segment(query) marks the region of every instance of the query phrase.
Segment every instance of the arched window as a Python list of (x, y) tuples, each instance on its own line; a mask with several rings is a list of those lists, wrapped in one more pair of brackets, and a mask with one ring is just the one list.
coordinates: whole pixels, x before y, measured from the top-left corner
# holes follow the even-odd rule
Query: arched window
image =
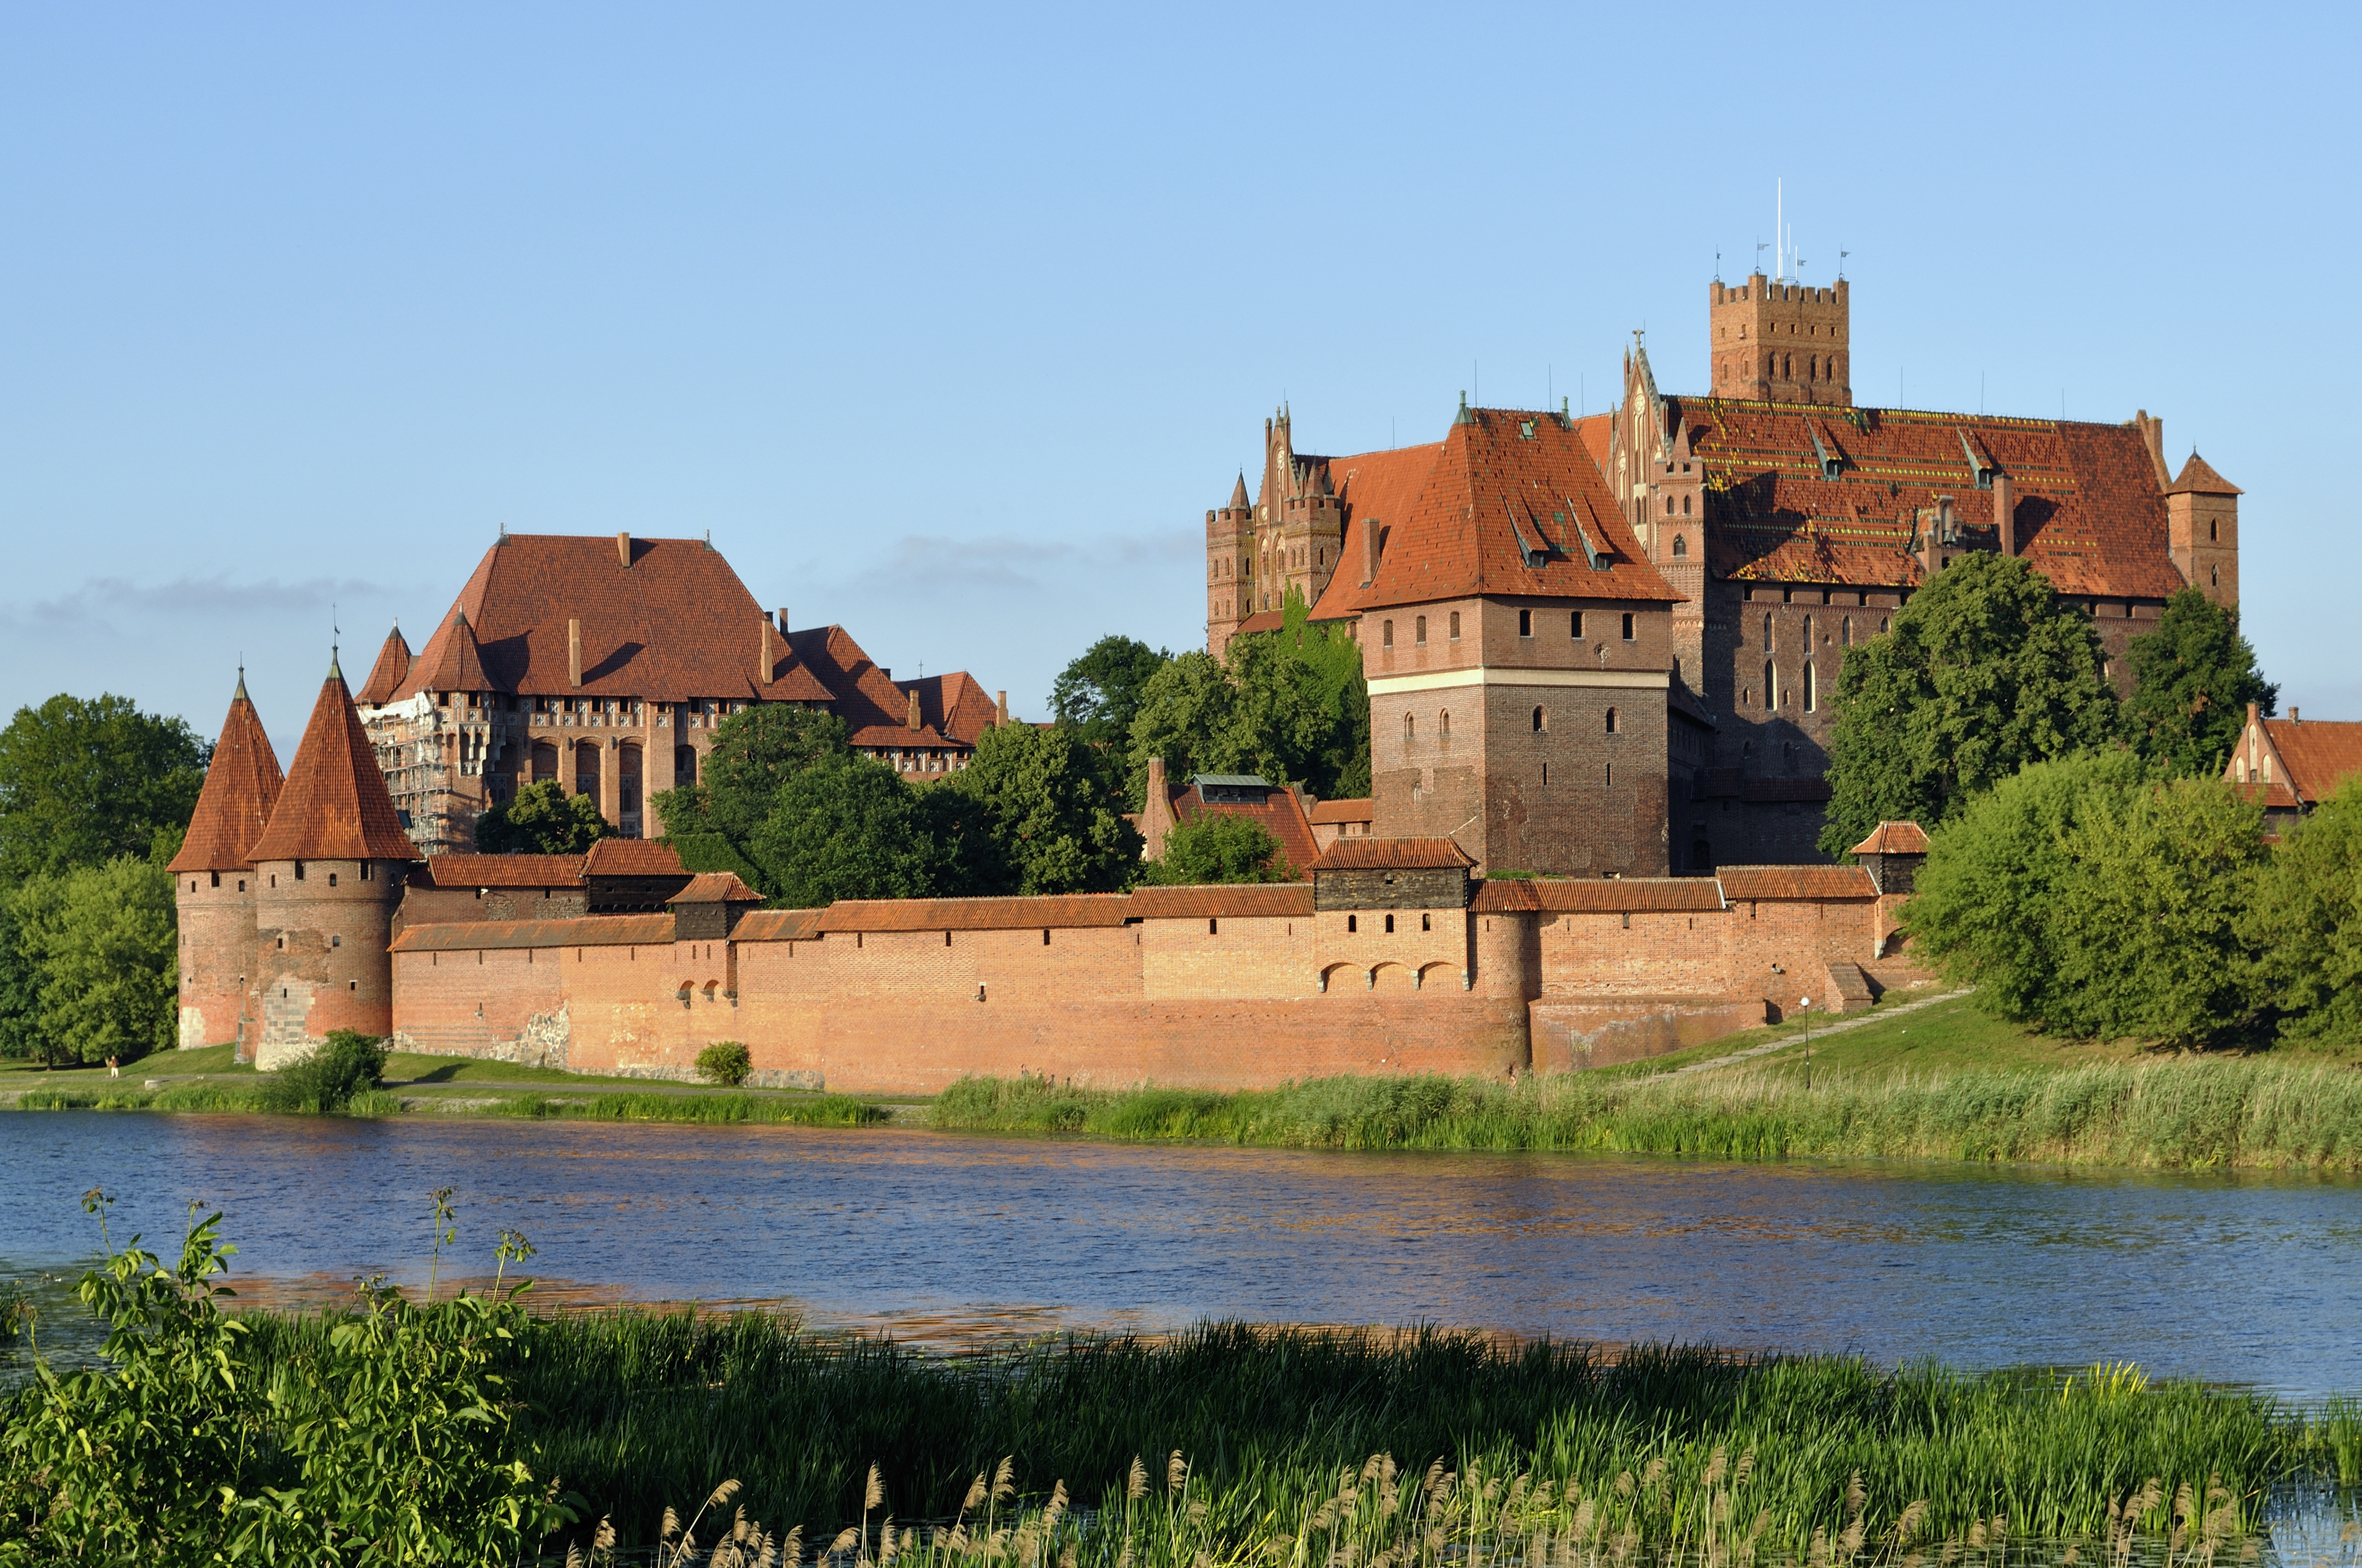
[(1448, 710), (1440, 710), (1440, 732), (1439, 736), (1440, 744), (1448, 745), (1451, 738), (1451, 716)]
[(1682, 499), (1682, 513), (1686, 516), (1692, 514), (1692, 507), (1693, 498), (1685, 493)]
[(1606, 710), (1605, 722), (1605, 729), (1607, 734), (1617, 734), (1618, 730), (1618, 713), (1615, 707), (1611, 706)]
[(1546, 731), (1546, 712), (1544, 707), (1537, 706), (1531, 712), (1531, 727), (1534, 732), (1539, 733)]
[(1772, 661), (1767, 660), (1764, 666), (1765, 701), (1764, 707), (1768, 710), (1776, 708), (1776, 673)]
[(1449, 617), (1448, 633), (1450, 640), (1459, 640), (1461, 634), (1461, 616), (1459, 612), (1451, 612)]
[(1767, 612), (1762, 618), (1762, 630), (1763, 645), (1768, 651), (1772, 646), (1772, 632), (1773, 628), (1772, 616)]
[(1665, 501), (1665, 511), (1667, 515), (1672, 515), (1674, 511), (1674, 498), (1669, 494)]
[(1840, 634), (1840, 646), (1850, 646), (1851, 640), (1851, 626), (1850, 616), (1841, 618)]
[(1414, 744), (1415, 736), (1415, 716), (1407, 712), (1403, 719), (1404, 741), (1407, 748)]
[(1394, 623), (1389, 619), (1382, 622), (1382, 646), (1387, 649), (1394, 646)]
[(1678, 535), (1674, 537), (1672, 553), (1675, 558), (1682, 558), (1686, 557), (1686, 545), (1685, 536)]
[(1808, 362), (1807, 380), (1819, 380), (1818, 371), (1818, 360), (1816, 356), (1808, 356)]
[(1808, 712), (1816, 710), (1816, 672), (1813, 661), (1807, 660), (1804, 668), (1804, 708)]
[(2210, 586), (2219, 588), (2219, 568), (2210, 568)]
[(1414, 635), (1415, 646), (1424, 646), (1427, 641), (1427, 624), (1425, 616), (1421, 615), (1415, 618)]
[(1814, 629), (1812, 617), (1808, 615), (1803, 621), (1803, 640), (1808, 651), (1812, 647), (1814, 641)]
[(1880, 632), (1884, 635), (1889, 629), (1890, 622), (1888, 618), (1882, 616), (1880, 621)]
[(2219, 542), (2219, 520), (2210, 519), (2209, 525), (2209, 536), (2211, 542)]

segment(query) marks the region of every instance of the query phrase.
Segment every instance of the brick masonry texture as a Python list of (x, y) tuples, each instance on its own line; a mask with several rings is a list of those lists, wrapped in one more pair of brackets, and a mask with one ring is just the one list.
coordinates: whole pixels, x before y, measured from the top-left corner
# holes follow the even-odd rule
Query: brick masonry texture
[(1864, 876), (1851, 896), (1723, 901), (1714, 882), (1637, 884), (1631, 910), (1601, 910), (1603, 882), (1527, 883), (1532, 907), (1482, 913), (1488, 896), (1427, 908), (1311, 909), (1307, 888), (1169, 889), (1129, 898), (944, 900), (747, 914), (731, 936), (682, 941), (674, 916), (410, 927), (391, 953), (392, 1027), (401, 1047), (628, 1076), (689, 1077), (699, 1050), (719, 1039), (747, 1043), (760, 1081), (867, 1093), (934, 1093), (966, 1074), (1045, 1073), (1103, 1088), (1154, 1083), (1232, 1089), (1338, 1074), (1432, 1072), (1491, 1076), (1579, 1068), (1675, 1048), (1832, 995), (1831, 964), (1854, 964), (1888, 986), (1914, 977), (1907, 963), (1882, 955), (1886, 915)]

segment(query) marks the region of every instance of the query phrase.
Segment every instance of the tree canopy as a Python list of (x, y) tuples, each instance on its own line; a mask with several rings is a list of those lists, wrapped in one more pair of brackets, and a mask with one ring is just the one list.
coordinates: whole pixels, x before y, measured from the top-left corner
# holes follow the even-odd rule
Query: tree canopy
[(1142, 844), (1138, 834), (1120, 813), (1081, 731), (1062, 724), (1049, 729), (1013, 724), (987, 731), (967, 766), (938, 788), (972, 803), (981, 839), (965, 858), (974, 880), (999, 890), (1025, 895), (1120, 890), (1138, 871)]
[(1158, 885), (1278, 882), (1290, 880), (1300, 872), (1283, 858), (1278, 842), (1259, 822), (1235, 814), (1210, 812), (1175, 825), (1166, 834), (1162, 858), (1147, 864), (1148, 880)]
[(2260, 955), (2271, 1006), (2283, 1017), (2282, 1032), (2293, 1037), (2362, 1043), (2362, 777), (2356, 777), (2289, 828), (2257, 882), (2246, 928), (2248, 939)]
[(2203, 1045), (2239, 1036), (2261, 1013), (2251, 950), (2239, 926), (2267, 855), (2260, 837), (2260, 810), (2216, 778), (2169, 778), (2126, 749), (2116, 748), (2031, 766), (1971, 801), (1935, 834), (1904, 918), (1918, 949), (1951, 977), (1976, 985), (1981, 1004), (2002, 1016), (2070, 1036), (2142, 1039)]
[(172, 1045), (177, 1033), (177, 943), (172, 878), (159, 861), (126, 855), (101, 865), (36, 873), (9, 895), (10, 912), (28, 976), (10, 977), (17, 984), (32, 980), (21, 1047), (49, 1064), (135, 1057)]
[(588, 794), (568, 795), (558, 781), (546, 779), (523, 785), (508, 803), (495, 803), (478, 815), (474, 841), (478, 851), (486, 854), (579, 854), (614, 832)]
[(888, 765), (870, 758), (821, 759), (788, 776), (773, 793), (771, 810), (746, 847), (763, 875), (762, 890), (786, 907), (817, 907), (839, 899), (923, 898), (956, 890), (956, 878), (919, 794)]
[(1149, 681), (1173, 657), (1167, 649), (1153, 649), (1134, 638), (1113, 634), (1103, 637), (1066, 666), (1052, 685), (1051, 707), (1057, 724), (1071, 729), (1085, 745), (1120, 751), (1128, 746), (1131, 729)]
[(20, 708), (0, 737), (0, 889), (37, 874), (105, 864), (120, 856), (145, 857), (160, 830), (186, 828), (202, 788), (212, 749), (181, 719), (144, 713), (128, 699), (107, 693), (90, 700), (60, 693), (36, 708)]
[(2084, 613), (2059, 601), (2048, 581), (2021, 558), (1972, 552), (1935, 576), (1893, 615), (1891, 631), (1848, 650), (1835, 694), (1828, 778), (1832, 793), (1819, 847), (1840, 856), (1884, 820), (1911, 819), (1931, 829), (1957, 815), (1970, 799), (2034, 763), (2059, 757), (2119, 738), (2124, 724), (2096, 633)]
[(2246, 704), (2256, 702), (2266, 715), (2275, 713), (2278, 686), (2264, 681), (2252, 646), (2240, 633), (2237, 610), (2213, 604), (2201, 591), (2191, 587), (2169, 600), (2156, 629), (2130, 640), (2126, 656), (2136, 685), (2126, 711), (2132, 734), (2143, 752), (2181, 774), (2221, 774), (2245, 723)]

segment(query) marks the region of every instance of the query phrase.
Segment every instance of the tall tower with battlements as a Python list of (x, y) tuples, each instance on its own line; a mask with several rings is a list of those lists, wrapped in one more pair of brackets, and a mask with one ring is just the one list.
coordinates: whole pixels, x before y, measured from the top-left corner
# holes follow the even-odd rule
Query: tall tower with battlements
[(1830, 287), (1808, 287), (1795, 282), (1770, 281), (1759, 271), (1735, 288), (1717, 280), (1709, 286), (1712, 395), (1720, 398), (1850, 406), (1849, 284), (1842, 278)]

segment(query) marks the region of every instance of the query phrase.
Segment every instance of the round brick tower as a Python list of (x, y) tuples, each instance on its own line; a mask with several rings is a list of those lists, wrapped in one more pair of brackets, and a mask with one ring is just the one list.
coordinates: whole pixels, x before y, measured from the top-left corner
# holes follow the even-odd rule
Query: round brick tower
[(340, 670), (334, 660), (265, 831), (248, 851), (257, 883), (251, 1015), (259, 1022), (252, 1059), (259, 1068), (271, 1070), (304, 1054), (334, 1029), (383, 1037), (392, 1032), (391, 922), (416, 853), (403, 828)]
[(246, 851), (263, 833), (282, 785), (281, 769), (246, 690), (242, 669), (182, 847), (168, 867), (174, 877), (179, 949), (179, 1046), (185, 1049), (241, 1041), (256, 948), (255, 871)]

